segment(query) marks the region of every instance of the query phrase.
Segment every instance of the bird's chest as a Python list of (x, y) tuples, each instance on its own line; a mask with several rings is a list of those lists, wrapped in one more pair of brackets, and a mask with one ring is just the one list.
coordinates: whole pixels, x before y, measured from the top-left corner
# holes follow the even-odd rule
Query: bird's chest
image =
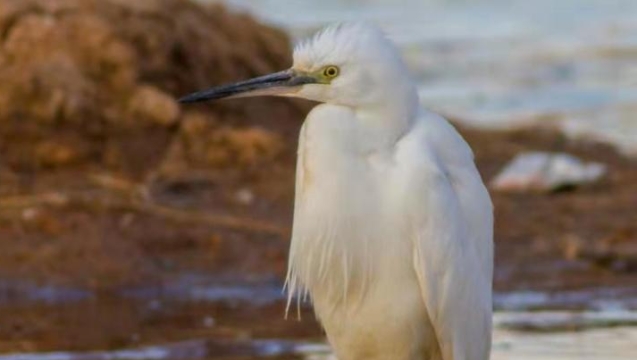
[[(296, 257), (303, 284), (311, 296), (316, 313), (326, 330), (337, 353), (345, 359), (417, 359), (416, 354), (423, 354), (430, 345), (422, 340), (432, 338), (432, 333), (420, 295), (417, 279), (413, 270), (412, 245), (405, 223), (407, 209), (401, 205), (401, 178), (390, 154), (383, 153), (353, 154), (345, 159), (342, 155), (326, 160), (311, 152), (320, 150), (309, 148), (305, 158), (305, 169), (313, 178), (298, 198), (293, 245), (303, 255)], [(346, 149), (350, 144), (341, 144)], [(328, 152), (336, 148), (322, 150)]]
[[(352, 207), (366, 207), (370, 202), (378, 203), (390, 188), (395, 170), (393, 159), (393, 152), (391, 148), (377, 147), (369, 136), (352, 121), (340, 121), (332, 119), (308, 122), (302, 130), (298, 154), (300, 167), (297, 178), (299, 195), (298, 200), (317, 201), (316, 197), (341, 202), (337, 208), (347, 212), (353, 211)], [(332, 202), (331, 211), (335, 210)]]
[(353, 139), (336, 135), (326, 142), (309, 139), (299, 151), (301, 170), (298, 179), (297, 207), (323, 226), (315, 231), (331, 230), (336, 237), (370, 237), (364, 232), (370, 232), (380, 237), (383, 229), (387, 228), (393, 214), (386, 208), (391, 200), (394, 181), (394, 170), (390, 153), (364, 149)]
[(312, 297), (324, 296), (331, 305), (365, 293), (372, 283), (379, 283), (384, 275), (390, 279), (399, 276), (407, 276), (413, 271), (409, 265), (411, 245), (406, 235), (402, 234), (405, 209), (397, 202), (400, 182), (399, 169), (395, 166), (392, 151), (375, 149), (360, 137), (360, 132), (342, 125), (321, 123), (322, 128), (304, 128), (300, 141), (294, 228), (290, 261), (300, 282), (310, 293)]

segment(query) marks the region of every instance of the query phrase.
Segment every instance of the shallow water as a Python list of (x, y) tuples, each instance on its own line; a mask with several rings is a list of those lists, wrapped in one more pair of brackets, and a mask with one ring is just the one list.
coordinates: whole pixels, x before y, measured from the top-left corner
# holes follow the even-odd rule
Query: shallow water
[[(298, 337), (298, 327), (316, 327), (306, 306), (302, 323), (292, 320), (282, 321), (284, 302), (280, 289), (281, 284), (271, 278), (249, 281), (192, 274), (175, 276), (175, 281), (156, 286), (151, 285), (116, 289), (106, 294), (64, 287), (40, 286), (30, 283), (0, 282), (2, 293), (14, 294), (0, 301), (0, 316), (25, 307), (36, 310), (41, 318), (75, 316), (81, 319), (90, 316), (104, 316), (110, 322), (124, 319), (132, 314), (126, 310), (131, 309), (142, 318), (142, 328), (104, 329), (101, 337), (122, 337), (134, 339), (124, 346), (117, 346), (112, 350), (100, 350), (99, 346), (92, 350), (8, 353), (0, 356), (0, 360), (86, 360), (241, 359), (292, 359), (323, 360), (334, 359), (323, 338), (316, 332)], [(537, 291), (495, 294), (495, 303), (493, 359), (590, 359), (609, 360), (632, 359), (637, 353), (637, 297), (627, 289), (610, 289), (585, 289), (560, 293), (560, 297)], [(209, 331), (203, 333), (191, 324), (185, 329), (177, 319), (194, 319)], [(600, 307), (599, 302), (615, 300), (612, 306)], [(151, 335), (148, 326), (155, 329), (155, 335)], [(103, 322), (93, 318), (97, 325)], [(176, 337), (167, 336), (172, 331)]]
[[(637, 312), (612, 313), (589, 313), (559, 312), (523, 313), (496, 313), (495, 318), (495, 327), (493, 343), (492, 360), (511, 359), (533, 360), (538, 359), (549, 360), (594, 359), (615, 360), (634, 359), (637, 352), (637, 328), (626, 326), (637, 323)], [(250, 359), (273, 359), (336, 360), (327, 344), (315, 341), (276, 339), (241, 339), (233, 340), (194, 339), (183, 341), (142, 346), (116, 350), (73, 352), (58, 351), (52, 352), (40, 352), (0, 355), (0, 360), (110, 360), (225, 359), (229, 360)], [(582, 322), (586, 322), (586, 328), (581, 328)]]
[(559, 127), (573, 137), (592, 137), (613, 143), (628, 153), (637, 153), (637, 53), (637, 1), (629, 0), (473, 0), (350, 0), (306, 1), (284, 0), (228, 0), (234, 7), (286, 28), (296, 37), (302, 37), (328, 23), (339, 21), (368, 20), (379, 24), (399, 43), (418, 82), (423, 105), (477, 126), (502, 128), (538, 123)]
[[(176, 303), (220, 303), (251, 307), (259, 307), (283, 304), (287, 298), (282, 289), (283, 285), (279, 279), (270, 278), (247, 280), (240, 275), (232, 278), (201, 274), (185, 273), (161, 284), (151, 284), (111, 289), (108, 293), (109, 298), (117, 298), (123, 301), (168, 301)], [(598, 311), (604, 313), (637, 312), (637, 288), (617, 286), (585, 288), (555, 291), (528, 290), (520, 291), (495, 291), (493, 301), (495, 311), (520, 313), (545, 310), (558, 311)], [(40, 285), (26, 281), (0, 279), (0, 310), (3, 306), (26, 305), (44, 305), (51, 306), (72, 304), (95, 300), (104, 295), (87, 289), (52, 285)]]

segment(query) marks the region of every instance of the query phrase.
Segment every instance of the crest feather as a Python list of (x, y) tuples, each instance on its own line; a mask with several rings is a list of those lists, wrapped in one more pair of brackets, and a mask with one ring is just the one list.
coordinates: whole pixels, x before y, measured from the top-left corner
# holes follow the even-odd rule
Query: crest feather
[(353, 22), (349, 23), (338, 23), (325, 28), (312, 37), (297, 44), (294, 50), (294, 64), (312, 71), (316, 65), (337, 64), (346, 56), (353, 54), (360, 54), (362, 49), (370, 49), (370, 45), (374, 44), (377, 46), (381, 43), (384, 45), (391, 44), (382, 30), (373, 24), (365, 22)]

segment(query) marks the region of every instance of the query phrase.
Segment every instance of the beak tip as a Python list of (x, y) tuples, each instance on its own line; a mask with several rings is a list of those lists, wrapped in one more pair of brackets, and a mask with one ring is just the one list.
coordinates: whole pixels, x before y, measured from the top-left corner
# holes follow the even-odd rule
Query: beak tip
[(187, 95), (177, 99), (178, 104), (179, 103), (182, 104), (186, 104), (193, 103), (198, 101), (198, 98), (192, 95)]

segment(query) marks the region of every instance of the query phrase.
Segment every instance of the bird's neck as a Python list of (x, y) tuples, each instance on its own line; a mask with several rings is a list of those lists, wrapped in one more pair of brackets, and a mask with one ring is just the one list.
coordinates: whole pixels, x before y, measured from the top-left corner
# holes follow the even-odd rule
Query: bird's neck
[(389, 149), (393, 147), (399, 139), (407, 133), (412, 126), (417, 115), (419, 106), (418, 97), (415, 89), (410, 85), (406, 85), (405, 88), (395, 92), (386, 94), (381, 101), (366, 105), (355, 109), (356, 117), (361, 123), (361, 128), (369, 138), (369, 143), (374, 144), (380, 149), (385, 148)]

